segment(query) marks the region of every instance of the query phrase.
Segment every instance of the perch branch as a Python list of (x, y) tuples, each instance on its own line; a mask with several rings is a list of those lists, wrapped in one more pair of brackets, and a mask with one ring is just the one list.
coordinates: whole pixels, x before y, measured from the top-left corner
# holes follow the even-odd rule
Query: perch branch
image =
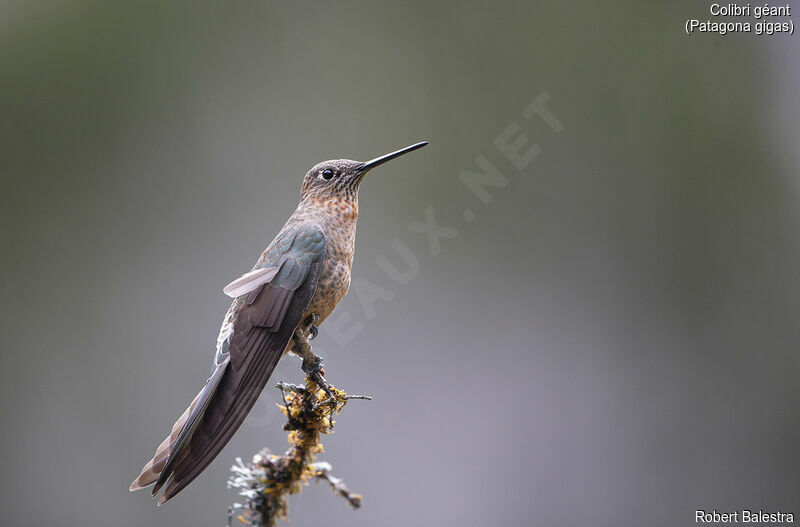
[(276, 525), (278, 519), (288, 520), (288, 496), (299, 492), (311, 479), (327, 481), (335, 493), (345, 498), (354, 509), (361, 506), (361, 496), (349, 490), (342, 480), (331, 475), (331, 465), (326, 462), (315, 462), (316, 455), (323, 451), (320, 436), (333, 431), (334, 415), (338, 415), (350, 399), (372, 399), (363, 395), (349, 395), (326, 383), (321, 387), (318, 382), (323, 373), (320, 367), (316, 372), (307, 373), (304, 386), (280, 382), (276, 386), (281, 392), (283, 405), (279, 407), (288, 419), (283, 427), (288, 433), (289, 449), (281, 456), (273, 454), (266, 448), (254, 455), (251, 462), (245, 465), (239, 457), (231, 468), (232, 474), (227, 487), (237, 489), (245, 499), (245, 503), (235, 503), (227, 516), (229, 527), (234, 514), (233, 509), (237, 509), (237, 519), (243, 524), (259, 527), (271, 527)]

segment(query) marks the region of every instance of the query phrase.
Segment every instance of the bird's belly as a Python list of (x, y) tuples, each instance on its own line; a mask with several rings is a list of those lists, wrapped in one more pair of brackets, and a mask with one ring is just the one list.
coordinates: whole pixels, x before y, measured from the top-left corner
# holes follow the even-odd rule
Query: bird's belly
[(314, 314), (319, 315), (319, 323), (326, 319), (348, 291), (350, 283), (350, 266), (338, 259), (332, 259), (331, 261), (325, 262), (315, 293), (304, 317)]

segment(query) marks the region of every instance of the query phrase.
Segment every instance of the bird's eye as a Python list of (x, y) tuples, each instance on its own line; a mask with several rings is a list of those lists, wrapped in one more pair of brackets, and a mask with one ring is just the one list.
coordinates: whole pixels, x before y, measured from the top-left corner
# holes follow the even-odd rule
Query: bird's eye
[(326, 169), (322, 171), (321, 176), (324, 180), (330, 180), (333, 178), (334, 174), (333, 170), (330, 169)]

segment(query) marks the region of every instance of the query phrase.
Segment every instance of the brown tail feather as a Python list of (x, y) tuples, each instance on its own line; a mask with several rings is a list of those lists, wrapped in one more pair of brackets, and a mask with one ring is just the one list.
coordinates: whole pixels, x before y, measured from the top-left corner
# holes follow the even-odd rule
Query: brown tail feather
[[(261, 357), (260, 364), (251, 369), (251, 381), (247, 382), (248, 388), (244, 393), (237, 393), (234, 397), (237, 402), (235, 406), (223, 414), (226, 404), (211, 404), (203, 421), (193, 437), (190, 446), (173, 467), (173, 473), (158, 504), (166, 502), (189, 484), (209, 465), (229, 442), (251, 410), (276, 366), (281, 353)], [(221, 384), (225, 385), (225, 378)]]
[(164, 467), (166, 463), (173, 445), (191, 412), (195, 407), (203, 391), (201, 390), (197, 395), (189, 406), (173, 425), (171, 432), (158, 447), (154, 456), (148, 463), (144, 465), (140, 474), (130, 485), (129, 490), (134, 491), (145, 488), (155, 483)]

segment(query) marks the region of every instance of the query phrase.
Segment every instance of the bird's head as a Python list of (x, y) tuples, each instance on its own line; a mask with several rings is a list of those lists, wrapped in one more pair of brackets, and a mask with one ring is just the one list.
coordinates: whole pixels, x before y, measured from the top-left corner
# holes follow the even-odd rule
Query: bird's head
[(339, 199), (355, 199), (360, 184), (367, 172), (384, 163), (402, 155), (427, 145), (427, 142), (421, 142), (366, 162), (342, 159), (324, 161), (314, 166), (306, 175), (303, 182), (301, 193), (301, 200), (312, 199), (318, 200)]

